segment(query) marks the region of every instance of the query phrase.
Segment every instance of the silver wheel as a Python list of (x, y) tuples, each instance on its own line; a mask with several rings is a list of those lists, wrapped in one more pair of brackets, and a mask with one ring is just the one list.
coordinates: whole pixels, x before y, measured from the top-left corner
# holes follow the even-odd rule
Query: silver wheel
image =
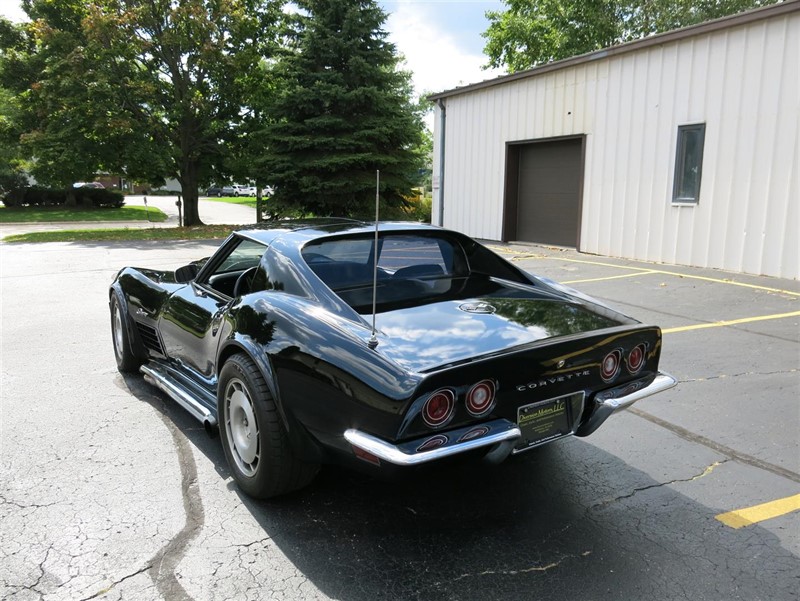
[(231, 454), (239, 470), (245, 475), (251, 477), (255, 476), (259, 468), (261, 452), (258, 425), (251, 396), (243, 382), (237, 378), (232, 378), (226, 385), (224, 400), (224, 417), (227, 439)]
[(118, 304), (115, 301), (112, 305), (112, 332), (114, 345), (114, 349), (117, 360), (119, 363), (124, 359), (122, 354), (124, 346), (123, 327), (122, 319)]
[(112, 343), (114, 350), (115, 358), (119, 371), (129, 373), (136, 372), (142, 363), (142, 361), (134, 352), (127, 328), (128, 317), (124, 306), (117, 297), (117, 292), (111, 294), (110, 303), (111, 324), (112, 336)]
[(270, 388), (262, 373), (252, 360), (245, 353), (237, 353), (228, 358), (220, 371), (217, 404), (223, 450), (233, 477), (244, 492), (256, 498), (266, 499), (301, 488), (312, 480), (318, 469), (317, 465), (299, 461), (295, 456)]

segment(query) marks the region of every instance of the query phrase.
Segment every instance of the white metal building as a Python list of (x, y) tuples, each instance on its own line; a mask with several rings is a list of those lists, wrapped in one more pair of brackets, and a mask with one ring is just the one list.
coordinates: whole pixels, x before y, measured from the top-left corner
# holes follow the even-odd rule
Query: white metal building
[(800, 273), (800, 1), (794, 0), (433, 95), (437, 104), (435, 122), (433, 222), (483, 239), (532, 242), (572, 247), (590, 253), (799, 279)]

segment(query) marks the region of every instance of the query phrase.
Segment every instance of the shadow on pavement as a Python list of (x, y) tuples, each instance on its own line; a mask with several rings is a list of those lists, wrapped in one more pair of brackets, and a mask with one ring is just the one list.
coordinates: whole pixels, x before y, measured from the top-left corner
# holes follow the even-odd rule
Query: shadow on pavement
[[(335, 467), (325, 467), (309, 489), (269, 502), (254, 501), (239, 492), (241, 501), (271, 539), (307, 579), (328, 596), (346, 601), (409, 600), (568, 599), (572, 600), (707, 599), (777, 600), (795, 599), (800, 560), (782, 547), (776, 537), (756, 526), (742, 532), (727, 528), (713, 518), (717, 512), (684, 496), (582, 440), (567, 439), (492, 467), (472, 463), (421, 472), (394, 482), (386, 482)], [(161, 411), (215, 466), (222, 479), (230, 477), (218, 438), (211, 440), (190, 416), (137, 376), (124, 378), (132, 394)]]

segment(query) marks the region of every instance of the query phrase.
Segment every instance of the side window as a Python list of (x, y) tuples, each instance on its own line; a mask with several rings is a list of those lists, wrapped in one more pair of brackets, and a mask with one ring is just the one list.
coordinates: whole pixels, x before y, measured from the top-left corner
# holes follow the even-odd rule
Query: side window
[(233, 272), (240, 272), (251, 267), (257, 266), (266, 249), (265, 245), (249, 240), (242, 240), (222, 262), (214, 270), (212, 276), (215, 275)]
[[(224, 295), (231, 297), (235, 294), (236, 283), (240, 275), (258, 266), (267, 247), (260, 243), (245, 239), (241, 239), (228, 248), (228, 254), (220, 259), (215, 256), (211, 259), (215, 264), (211, 272), (206, 276), (205, 281), (211, 288)], [(259, 270), (255, 270), (255, 274), (251, 272), (246, 291), (252, 291), (256, 289), (251, 286)]]
[(672, 203), (698, 203), (701, 182), (705, 127), (704, 123), (679, 126), (676, 150), (676, 156)]

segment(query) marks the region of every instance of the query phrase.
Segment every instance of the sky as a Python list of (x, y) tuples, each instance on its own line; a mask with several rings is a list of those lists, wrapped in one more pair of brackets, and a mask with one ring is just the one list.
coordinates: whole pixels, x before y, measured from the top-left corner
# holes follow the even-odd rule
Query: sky
[[(503, 7), (502, 2), (487, 0), (379, 0), (379, 4), (389, 16), (385, 25), (390, 40), (405, 58), (404, 68), (412, 72), (414, 87), (418, 94), (443, 91), (459, 86), (482, 81), (502, 74), (500, 70), (482, 70), (487, 61), (482, 52), (484, 43), (481, 33), (489, 26), (484, 14), (488, 10), (497, 10)], [(0, 0), (0, 14), (13, 21), (20, 21), (27, 18), (20, 7), (19, 0)]]
[(481, 36), (488, 26), (488, 21), (485, 17), (485, 11), (502, 9), (503, 5), (501, 1), (467, 0), (382, 0), (378, 2), (389, 15), (386, 26), (390, 39), (406, 59), (406, 68), (413, 73), (414, 86), (418, 93), (440, 91), (489, 79), (502, 74), (499, 70), (485, 70), (481, 68), (489, 61), (483, 53), (484, 40)]

